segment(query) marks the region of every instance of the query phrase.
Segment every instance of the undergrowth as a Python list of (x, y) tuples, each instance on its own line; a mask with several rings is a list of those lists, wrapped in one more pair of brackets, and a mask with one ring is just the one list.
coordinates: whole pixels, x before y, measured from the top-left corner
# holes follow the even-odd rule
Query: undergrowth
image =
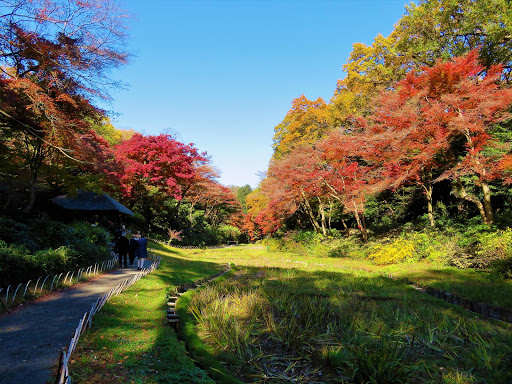
[(400, 283), (369, 273), (331, 272), (323, 271), (311, 272), (273, 268), (250, 268), (222, 282), (202, 290), (192, 298), (188, 308), (197, 321), (197, 331), (202, 339), (216, 351), (216, 355), (246, 382), (348, 383), (503, 383), (512, 381), (512, 374), (508, 368), (512, 362), (512, 335), (508, 326), (500, 326), (479, 320), (472, 315), (419, 294)]

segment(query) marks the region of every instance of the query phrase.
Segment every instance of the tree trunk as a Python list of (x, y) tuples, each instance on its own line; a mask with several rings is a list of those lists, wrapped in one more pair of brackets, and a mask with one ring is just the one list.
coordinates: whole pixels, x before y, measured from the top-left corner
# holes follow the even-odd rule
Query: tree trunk
[(326, 228), (327, 224), (325, 210), (324, 205), (320, 198), (318, 198), (319, 204), (319, 210), (321, 217), (321, 227), (323, 235), (326, 236), (327, 234), (327, 230)]
[(29, 142), (29, 138), (25, 138), (25, 144), (27, 148), (27, 161), (29, 165), (30, 172), (29, 187), (29, 201), (26, 207), (22, 211), (25, 215), (31, 212), (34, 206), (36, 199), (36, 187), (39, 169), (40, 169), (44, 155), (44, 150), (43, 146), (44, 144), (41, 139), (36, 139), (35, 144), (32, 144), (34, 148), (32, 154), (30, 150), (31, 143)]
[(332, 230), (332, 221), (333, 203), (332, 201), (329, 197), (329, 206), (328, 223), (328, 229), (331, 230)]
[[(476, 172), (479, 176), (481, 180), (481, 185), (484, 197), (484, 201), (483, 206), (479, 199), (477, 205), (479, 209), (480, 213), (485, 224), (490, 225), (494, 222), (493, 211), (491, 203), (491, 192), (489, 187), (486, 181), (484, 181), (486, 177), (486, 170), (481, 164), (477, 157), (475, 161), (478, 166), (481, 167), (481, 172)], [(469, 148), (474, 148), (473, 140), (468, 130), (463, 134), (465, 134), (467, 142)], [(458, 182), (462, 184), (459, 178)], [(459, 111), (459, 115), (462, 116), (462, 115)]]
[(303, 203), (306, 212), (316, 232), (320, 234), (321, 230), (320, 226), (316, 220), (315, 216), (307, 198), (306, 197), (303, 191), (302, 190)]
[(485, 214), (486, 220), (486, 224), (490, 225), (494, 222), (493, 207), (492, 209), (491, 198), (491, 191), (488, 184), (485, 182), (481, 182), (483, 192), (484, 200), (483, 205), (484, 203)]
[(193, 183), (189, 184), (183, 189), (182, 190), (181, 199), (179, 199), (177, 204), (176, 206), (171, 212), (170, 216), (174, 218), (175, 217), (177, 217), (178, 213), (178, 211), (185, 196), (187, 192), (188, 192), (192, 185), (192, 184)]
[(362, 221), (358, 211), (358, 208), (355, 200), (351, 200), (353, 201), (354, 209), (355, 209), (354, 214), (358, 227), (361, 232), (363, 241), (365, 243), (367, 243), (368, 239), (367, 230), (366, 230), (364, 222)]
[(37, 171), (33, 172), (32, 170), (29, 182), (29, 201), (27, 205), (25, 207), (22, 212), (26, 214), (30, 213), (34, 206), (36, 198), (36, 189), (37, 175)]
[(424, 188), (427, 201), (427, 211), (430, 224), (431, 227), (435, 227), (435, 223), (433, 211), (433, 201), (432, 197), (433, 191), (433, 187), (432, 183), (429, 181), (424, 184), (422, 184), (423, 189)]
[[(474, 196), (468, 194), (463, 185), (461, 180), (457, 178), (456, 183), (456, 190), (459, 197), (476, 205), (478, 209), (482, 219), (485, 224), (489, 225), (493, 222), (488, 222), (487, 214), (483, 203)], [(492, 216), (492, 212), (491, 210), (491, 214)]]

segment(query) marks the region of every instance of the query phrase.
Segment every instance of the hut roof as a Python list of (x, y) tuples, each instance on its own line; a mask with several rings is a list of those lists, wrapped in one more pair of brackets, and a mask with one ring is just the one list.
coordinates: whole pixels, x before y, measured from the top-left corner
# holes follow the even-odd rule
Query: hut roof
[(82, 190), (78, 190), (76, 195), (72, 196), (68, 196), (67, 194), (61, 195), (51, 199), (52, 202), (66, 209), (72, 210), (95, 211), (116, 211), (130, 215), (134, 214), (133, 212), (123, 205), (106, 194), (95, 194), (97, 193)]

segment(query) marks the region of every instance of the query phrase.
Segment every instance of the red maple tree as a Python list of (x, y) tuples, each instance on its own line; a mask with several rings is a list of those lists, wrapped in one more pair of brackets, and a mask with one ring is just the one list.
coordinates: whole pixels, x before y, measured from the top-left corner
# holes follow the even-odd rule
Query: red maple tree
[[(500, 78), (503, 73), (502, 66), (494, 66), (486, 70), (478, 61), (477, 51), (473, 51), (464, 56), (445, 62), (439, 61), (434, 67), (426, 68), (420, 73), (411, 73), (396, 85), (396, 90), (383, 91), (375, 101), (377, 106), (374, 115), (369, 118), (368, 131), (373, 135), (378, 135), (379, 144), (376, 150), (382, 160), (381, 168), (394, 188), (413, 181), (424, 188), (427, 197), (430, 220), (433, 226), (432, 205), (432, 183), (445, 179), (453, 180), (457, 196), (476, 205), (485, 224), (493, 223), (493, 212), (491, 202), (491, 193), (488, 183), (499, 175), (498, 169), (495, 165), (499, 160), (490, 148), (499, 145), (489, 132), (494, 123), (509, 117), (506, 111), (512, 100), (512, 89), (500, 86)], [(475, 177), (474, 185), (481, 188), (483, 196), (482, 201), (467, 191), (463, 181), (464, 176)]]
[(116, 157), (123, 165), (122, 171), (118, 175), (124, 194), (130, 196), (148, 192), (152, 188), (157, 188), (161, 192), (178, 200), (184, 197), (196, 180), (198, 166), (205, 164), (208, 160), (205, 153), (199, 153), (193, 144), (184, 144), (175, 140), (171, 135), (145, 136), (136, 133), (129, 139), (114, 147)]

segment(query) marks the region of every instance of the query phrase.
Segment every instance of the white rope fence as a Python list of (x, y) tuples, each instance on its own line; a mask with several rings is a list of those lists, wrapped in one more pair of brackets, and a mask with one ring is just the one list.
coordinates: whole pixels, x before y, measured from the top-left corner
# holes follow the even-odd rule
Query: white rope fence
[(168, 246), (170, 246), (174, 248), (183, 249), (215, 249), (224, 248), (225, 246), (226, 245), (210, 246), (190, 246), (172, 245), (172, 244)]
[(0, 308), (6, 311), (16, 303), (16, 297), (26, 297), (27, 293), (34, 296), (42, 294), (45, 287), (50, 292), (68, 284), (71, 285), (80, 281), (84, 278), (88, 278), (96, 275), (108, 270), (113, 269), (117, 262), (116, 255), (111, 251), (111, 258), (101, 263), (96, 263), (88, 267), (79, 269), (78, 271), (69, 271), (65, 274), (41, 276), (36, 280), (29, 280), (26, 284), (21, 283), (14, 289), (14, 285), (10, 285), (6, 288), (0, 288)]
[(79, 339), (86, 329), (91, 328), (93, 316), (100, 311), (103, 306), (109, 301), (112, 296), (116, 296), (118, 295), (149, 273), (153, 272), (159, 266), (161, 259), (160, 257), (151, 255), (153, 262), (149, 268), (141, 270), (131, 278), (119, 284), (108, 293), (102, 297), (97, 299), (95, 302), (88, 313), (87, 311), (79, 322), (72, 339), (67, 350), (62, 352), (60, 358), (56, 383), (59, 384), (71, 384), (71, 379), (68, 364), (69, 360), (77, 345)]

